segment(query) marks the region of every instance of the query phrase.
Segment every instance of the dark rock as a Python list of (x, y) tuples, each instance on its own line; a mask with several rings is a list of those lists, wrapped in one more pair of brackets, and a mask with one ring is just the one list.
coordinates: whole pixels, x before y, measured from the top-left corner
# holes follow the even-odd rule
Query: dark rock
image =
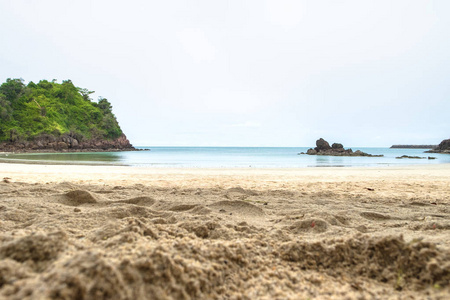
[(438, 145), (437, 149), (440, 150), (450, 150), (450, 139), (446, 139), (448, 140), (444, 140)]
[(333, 143), (332, 145), (332, 149), (344, 149), (343, 145), (339, 143)]
[(396, 159), (401, 159), (405, 158), (412, 159), (425, 159), (426, 157), (413, 156), (403, 155), (399, 157), (396, 157)]
[(443, 140), (436, 148), (432, 150), (426, 151), (426, 153), (439, 153), (450, 154), (450, 139), (445, 139), (447, 140)]
[(315, 150), (318, 152), (331, 149), (329, 143), (322, 138), (320, 138), (320, 139), (316, 141), (316, 146)]
[(306, 154), (311, 155), (316, 155), (317, 153), (317, 151), (311, 148), (307, 150)]
[(357, 150), (353, 153), (356, 155), (360, 156), (364, 156), (365, 153), (359, 150)]
[(52, 135), (44, 134), (31, 141), (17, 141), (0, 143), (0, 151), (9, 152), (17, 152), (21, 153), (26, 152), (86, 152), (109, 151), (135, 151), (136, 149), (132, 146), (124, 134), (117, 139), (111, 140), (94, 139), (88, 140), (83, 140), (67, 135), (57, 137)]
[(355, 151), (354, 153), (352, 149), (344, 149), (343, 145), (339, 143), (335, 143), (330, 147), (328, 142), (321, 138), (315, 142), (317, 146), (315, 149), (309, 148), (306, 154), (311, 155), (337, 156), (358, 156), (377, 157), (381, 157), (384, 155), (374, 155), (363, 152), (359, 150)]
[(57, 148), (60, 149), (68, 149), (69, 147), (67, 143), (65, 142), (58, 142), (57, 144)]
[(74, 149), (78, 148), (79, 144), (77, 140), (73, 138), (72, 137), (71, 144), (71, 148), (76, 148)]

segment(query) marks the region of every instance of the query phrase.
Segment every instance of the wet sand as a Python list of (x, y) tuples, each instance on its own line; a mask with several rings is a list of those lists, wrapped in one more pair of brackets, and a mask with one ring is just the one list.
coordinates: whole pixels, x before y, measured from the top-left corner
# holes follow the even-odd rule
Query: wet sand
[(157, 169), (114, 166), (40, 165), (0, 164), (0, 286), (0, 299), (319, 299), (448, 299), (450, 295), (450, 165), (377, 168), (234, 169)]

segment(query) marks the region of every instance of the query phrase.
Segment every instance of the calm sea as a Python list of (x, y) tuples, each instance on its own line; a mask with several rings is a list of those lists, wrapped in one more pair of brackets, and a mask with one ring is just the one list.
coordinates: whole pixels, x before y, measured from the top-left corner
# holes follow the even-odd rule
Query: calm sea
[[(137, 147), (141, 149), (152, 149), (148, 151), (92, 153), (60, 153), (38, 154), (10, 154), (6, 157), (2, 154), (1, 159), (27, 160), (35, 162), (42, 161), (53, 163), (65, 163), (126, 165), (140, 167), (154, 167), (163, 168), (167, 167), (184, 168), (249, 168), (293, 168), (316, 167), (365, 167), (411, 165), (420, 164), (435, 164), (450, 163), (450, 154), (432, 154), (424, 153), (425, 149), (398, 149), (353, 147), (354, 151), (358, 149), (371, 154), (383, 154), (385, 157), (342, 157), (298, 155), (298, 153), (307, 151), (308, 147)], [(403, 155), (426, 157), (431, 156), (436, 157), (436, 160), (422, 159), (395, 159)]]

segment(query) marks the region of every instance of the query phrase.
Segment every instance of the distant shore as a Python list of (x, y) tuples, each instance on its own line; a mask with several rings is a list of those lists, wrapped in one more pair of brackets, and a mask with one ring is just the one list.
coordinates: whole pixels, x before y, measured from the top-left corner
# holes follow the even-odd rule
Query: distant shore
[(389, 148), (410, 149), (432, 149), (437, 147), (439, 145), (393, 145)]
[(439, 145), (393, 145), (389, 148), (408, 149), (433, 149), (437, 147)]

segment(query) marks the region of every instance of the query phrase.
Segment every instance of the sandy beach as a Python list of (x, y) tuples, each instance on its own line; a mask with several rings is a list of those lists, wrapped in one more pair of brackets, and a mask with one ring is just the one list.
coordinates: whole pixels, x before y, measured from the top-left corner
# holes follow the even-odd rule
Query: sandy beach
[(0, 163), (0, 299), (369, 299), (448, 299), (450, 295), (450, 164), (404, 167), (366, 168), (244, 169), (186, 169), (142, 168), (118, 166), (36, 165)]

